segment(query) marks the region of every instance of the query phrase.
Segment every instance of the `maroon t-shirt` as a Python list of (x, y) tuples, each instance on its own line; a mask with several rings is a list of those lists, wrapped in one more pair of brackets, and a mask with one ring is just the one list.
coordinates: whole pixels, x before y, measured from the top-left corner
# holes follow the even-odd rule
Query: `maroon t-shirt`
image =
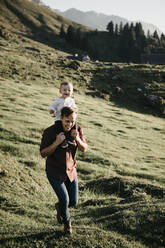
[[(62, 148), (60, 144), (56, 149), (51, 155), (46, 158), (46, 170), (48, 174), (53, 176), (57, 179), (62, 180), (66, 180), (68, 176), (71, 182), (72, 181), (77, 177), (76, 162), (76, 154), (77, 146), (76, 146), (69, 144), (67, 145), (70, 145), (66, 148)], [(51, 126), (44, 130), (42, 137), (40, 148), (40, 151), (52, 144), (56, 139), (56, 135), (63, 130), (62, 126), (62, 122), (60, 126), (55, 124)], [(80, 125), (77, 125), (77, 130), (79, 134), (80, 139), (85, 142), (86, 142), (84, 137), (83, 135), (83, 131)], [(67, 138), (69, 138), (70, 134), (70, 132), (65, 133), (64, 131), (63, 131)]]

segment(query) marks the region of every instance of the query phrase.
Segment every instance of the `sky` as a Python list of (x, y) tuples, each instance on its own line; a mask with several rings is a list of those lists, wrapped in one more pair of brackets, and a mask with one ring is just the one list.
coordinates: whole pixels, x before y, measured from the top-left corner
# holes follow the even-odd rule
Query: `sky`
[(64, 11), (70, 8), (75, 8), (82, 11), (86, 12), (87, 11), (94, 11), (98, 13), (102, 13), (108, 15), (116, 15), (127, 19), (130, 21), (142, 21), (148, 23), (150, 23), (156, 25), (165, 35), (165, 0), (100, 0), (46, 0), (42, 0), (43, 3), (47, 5), (53, 9), (59, 9), (60, 11)]

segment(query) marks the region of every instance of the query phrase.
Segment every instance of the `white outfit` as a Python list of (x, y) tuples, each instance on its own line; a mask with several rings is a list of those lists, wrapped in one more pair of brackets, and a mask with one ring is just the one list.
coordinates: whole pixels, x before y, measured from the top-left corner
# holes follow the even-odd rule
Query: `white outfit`
[(68, 107), (72, 107), (77, 109), (77, 107), (73, 98), (69, 97), (68, 97), (65, 99), (61, 97), (60, 97), (56, 99), (55, 99), (51, 105), (50, 104), (49, 110), (54, 110), (56, 114), (55, 119), (55, 121), (60, 120), (61, 114), (61, 110), (62, 108), (67, 106)]

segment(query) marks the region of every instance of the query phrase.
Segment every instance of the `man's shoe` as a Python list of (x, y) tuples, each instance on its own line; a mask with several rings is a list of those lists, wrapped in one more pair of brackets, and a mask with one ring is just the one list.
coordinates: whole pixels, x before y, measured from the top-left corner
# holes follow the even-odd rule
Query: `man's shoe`
[(56, 203), (55, 206), (57, 213), (57, 215), (56, 215), (58, 223), (61, 224), (63, 223), (63, 219), (61, 215), (60, 214), (59, 207), (59, 203)]
[(71, 223), (67, 223), (65, 224), (64, 225), (64, 232), (67, 236), (67, 234), (70, 235), (72, 234), (72, 228)]

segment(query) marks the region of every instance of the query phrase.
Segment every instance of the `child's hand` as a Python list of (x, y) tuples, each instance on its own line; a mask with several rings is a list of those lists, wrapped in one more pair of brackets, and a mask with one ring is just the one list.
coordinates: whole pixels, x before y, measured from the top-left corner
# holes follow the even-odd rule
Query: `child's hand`
[(49, 112), (51, 114), (55, 113), (53, 112), (55, 111), (51, 109)]

